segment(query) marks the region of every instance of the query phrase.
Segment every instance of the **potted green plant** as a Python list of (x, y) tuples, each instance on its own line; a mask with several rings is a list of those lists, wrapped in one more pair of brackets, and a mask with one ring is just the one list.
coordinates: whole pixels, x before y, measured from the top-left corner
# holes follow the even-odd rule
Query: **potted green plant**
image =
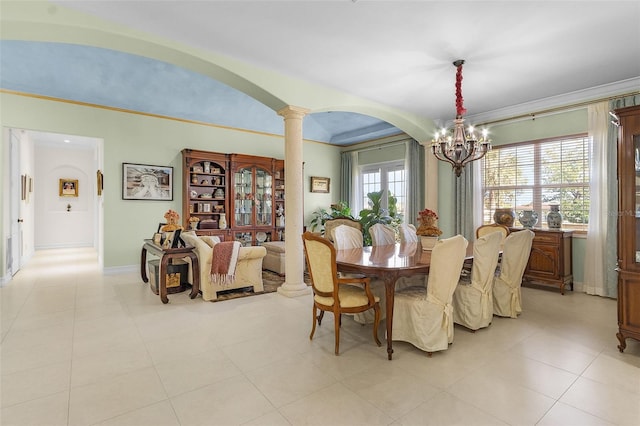
[(369, 228), (375, 224), (380, 223), (388, 225), (397, 230), (398, 226), (402, 223), (403, 217), (398, 213), (397, 206), (397, 198), (389, 192), (387, 199), (387, 208), (382, 208), (382, 202), (384, 191), (369, 192), (367, 196), (369, 199), (369, 207), (360, 211), (360, 217), (359, 221), (362, 225), (363, 239), (364, 245), (369, 246), (373, 244), (369, 232)]
[(328, 220), (338, 218), (348, 218), (353, 220), (357, 220), (351, 215), (351, 209), (346, 202), (342, 201), (331, 205), (329, 210), (323, 208), (319, 208), (315, 210), (312, 214), (313, 218), (310, 222), (311, 232), (315, 232), (316, 228), (322, 231), (325, 221)]

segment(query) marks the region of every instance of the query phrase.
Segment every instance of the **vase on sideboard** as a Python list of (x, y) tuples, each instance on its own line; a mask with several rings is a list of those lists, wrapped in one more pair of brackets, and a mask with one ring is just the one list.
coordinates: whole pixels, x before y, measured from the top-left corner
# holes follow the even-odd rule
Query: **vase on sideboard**
[(550, 210), (547, 216), (547, 224), (548, 228), (553, 229), (561, 229), (562, 222), (563, 218), (561, 213), (559, 211), (559, 205), (550, 205)]
[(528, 229), (532, 228), (537, 224), (538, 220), (538, 213), (533, 210), (523, 210), (518, 213), (518, 219), (524, 228), (528, 228)]

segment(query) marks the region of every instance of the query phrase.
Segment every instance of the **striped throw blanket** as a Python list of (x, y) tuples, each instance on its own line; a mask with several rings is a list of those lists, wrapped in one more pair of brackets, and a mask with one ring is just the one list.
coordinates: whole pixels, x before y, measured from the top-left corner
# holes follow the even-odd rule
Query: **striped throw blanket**
[(211, 273), (211, 278), (212, 282), (222, 285), (234, 283), (235, 273), (239, 252), (241, 245), (238, 241), (233, 241), (231, 242), (221, 242), (214, 245), (213, 249)]

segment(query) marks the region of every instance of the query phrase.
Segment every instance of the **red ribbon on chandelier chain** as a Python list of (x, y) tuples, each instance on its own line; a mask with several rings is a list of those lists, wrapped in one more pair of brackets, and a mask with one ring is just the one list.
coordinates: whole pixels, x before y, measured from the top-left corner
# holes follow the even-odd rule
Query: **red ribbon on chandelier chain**
[(466, 110), (463, 105), (462, 88), (461, 89), (462, 83), (462, 64), (457, 66), (456, 79), (456, 85), (455, 83), (456, 91), (456, 108), (458, 117), (462, 117), (466, 112)]

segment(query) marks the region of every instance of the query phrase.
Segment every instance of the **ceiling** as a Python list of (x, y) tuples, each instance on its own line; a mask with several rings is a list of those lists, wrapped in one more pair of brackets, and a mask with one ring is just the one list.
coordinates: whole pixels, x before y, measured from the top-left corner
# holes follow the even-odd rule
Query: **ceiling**
[[(487, 120), (513, 115), (519, 105), (551, 107), (618, 90), (640, 90), (640, 1), (378, 1), (356, 0), (316, 1), (185, 1), (155, 0), (135, 1), (59, 0), (53, 2), (141, 31), (220, 54), (292, 77), (335, 89), (444, 123), (455, 116), (455, 68), (452, 61), (465, 58), (463, 92), (467, 116)], [(353, 130), (333, 116), (340, 133), (347, 134)], [(376, 120), (365, 123), (368, 129), (376, 128)]]

